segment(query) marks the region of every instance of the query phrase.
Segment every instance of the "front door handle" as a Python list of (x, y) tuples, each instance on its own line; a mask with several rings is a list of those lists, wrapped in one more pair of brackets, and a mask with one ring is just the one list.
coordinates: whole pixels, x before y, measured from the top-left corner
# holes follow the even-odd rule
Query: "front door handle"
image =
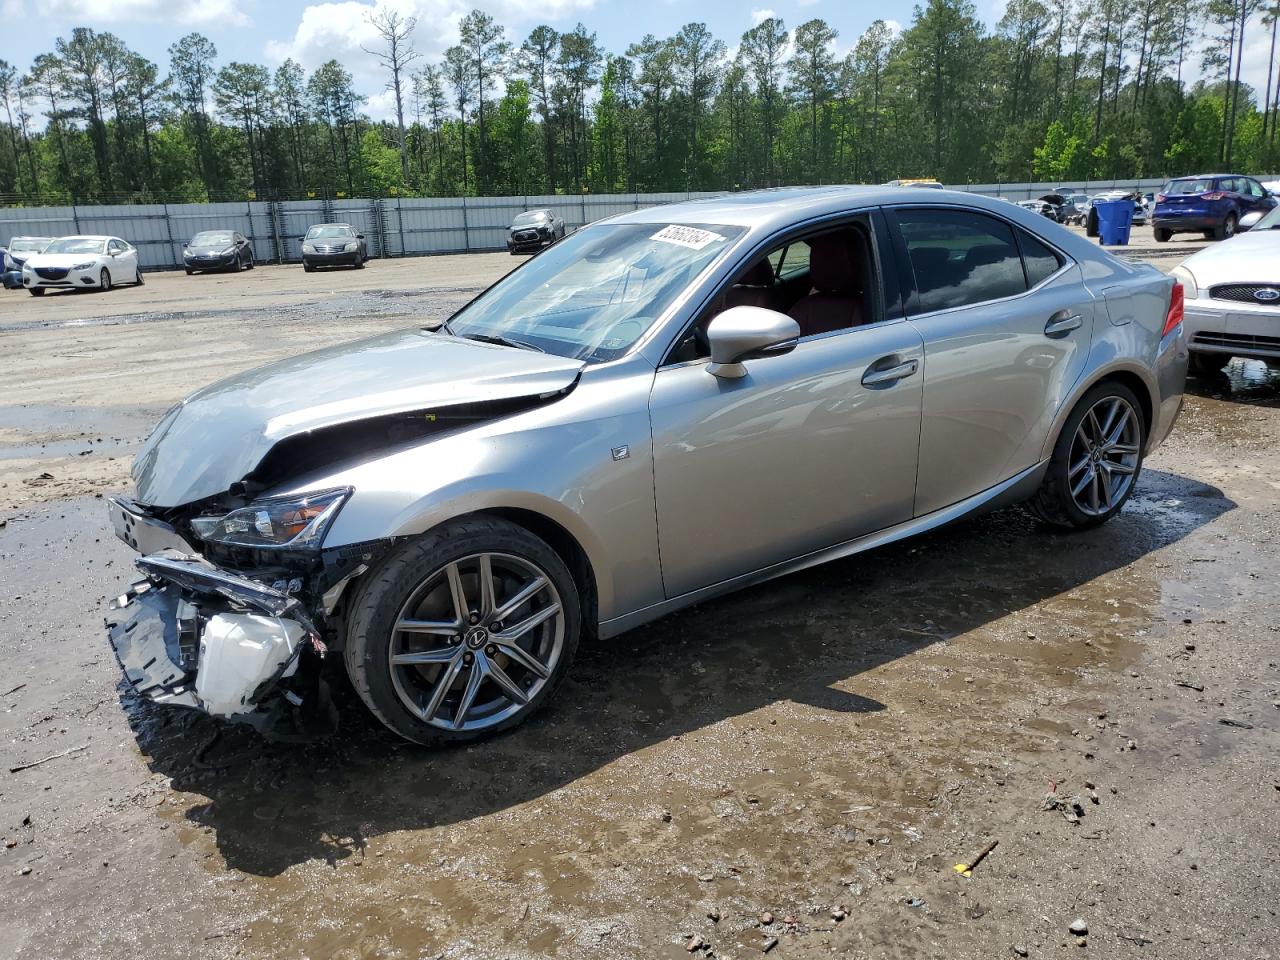
[(1044, 328), (1044, 333), (1051, 337), (1063, 335), (1082, 326), (1084, 318), (1078, 313), (1070, 313), (1064, 310), (1053, 315)]
[(913, 375), (917, 372), (919, 364), (918, 359), (912, 359), (887, 368), (878, 369), (874, 363), (862, 377), (861, 382), (864, 386), (873, 386), (891, 383)]

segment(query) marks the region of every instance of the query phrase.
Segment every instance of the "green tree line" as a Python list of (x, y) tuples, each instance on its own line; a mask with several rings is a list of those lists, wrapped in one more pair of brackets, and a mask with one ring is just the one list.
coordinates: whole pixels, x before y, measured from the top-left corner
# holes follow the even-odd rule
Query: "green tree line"
[[(1276, 58), (1280, 0), (1011, 0), (994, 26), (983, 25), (969, 0), (926, 0), (901, 31), (877, 20), (849, 45), (821, 18), (792, 26), (767, 18), (729, 44), (695, 21), (665, 39), (648, 33), (621, 51), (607, 51), (582, 23), (566, 33), (542, 24), (521, 39), (478, 9), (462, 19), (456, 44), (433, 62), (414, 49), (415, 21), (389, 13), (370, 18), (380, 42), (365, 51), (386, 76), (396, 115), (372, 120), (346, 66), (332, 59), (309, 74), (291, 59), (272, 70), (258, 63), (220, 62), (214, 43), (195, 32), (174, 42), (164, 66), (145, 59), (112, 34), (78, 26), (23, 70), (0, 60), (0, 195), (9, 202), (137, 202), (361, 196), (436, 196), (736, 189), (789, 183), (876, 182), (896, 177), (936, 177), (948, 183), (1152, 177), (1226, 168), (1268, 173), (1280, 168), (1280, 69)], [(1264, 90), (1241, 82), (1243, 50), (1259, 33), (1271, 50)]]

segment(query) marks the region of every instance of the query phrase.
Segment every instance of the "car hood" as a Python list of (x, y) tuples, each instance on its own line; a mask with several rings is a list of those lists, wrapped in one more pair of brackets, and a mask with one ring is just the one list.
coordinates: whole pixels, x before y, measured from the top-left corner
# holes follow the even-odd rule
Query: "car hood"
[(481, 343), (413, 328), (331, 347), (241, 373), (197, 391), (165, 415), (139, 452), (132, 469), (139, 501), (150, 506), (175, 507), (222, 493), (252, 472), (276, 443), (311, 431), (398, 413), (436, 411), (464, 404), (547, 397), (574, 385), (583, 362), (516, 348)]
[(1222, 283), (1239, 282), (1280, 284), (1280, 229), (1247, 232), (1211, 246), (1189, 257), (1182, 265), (1194, 275), (1197, 286), (1205, 287)]
[(236, 246), (233, 242), (228, 242), (223, 244), (213, 245), (189, 246), (186, 249), (188, 253), (202, 256), (219, 255), (225, 251), (234, 252)]
[(70, 268), (74, 265), (90, 261), (96, 261), (104, 255), (97, 253), (84, 253), (54, 254), (42, 253), (29, 256), (26, 263), (34, 269), (38, 267), (53, 268)]

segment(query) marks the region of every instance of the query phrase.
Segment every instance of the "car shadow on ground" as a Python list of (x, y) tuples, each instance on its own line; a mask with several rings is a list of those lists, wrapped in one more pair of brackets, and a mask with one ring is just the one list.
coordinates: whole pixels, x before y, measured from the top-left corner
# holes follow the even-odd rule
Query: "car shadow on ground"
[(637, 750), (786, 699), (845, 714), (884, 710), (885, 704), (840, 689), (876, 667), (1076, 588), (1171, 544), (1234, 507), (1221, 491), (1183, 477), (1148, 470), (1124, 513), (1102, 528), (1081, 533), (1058, 532), (1039, 524), (1017, 507), (966, 521), (938, 532), (784, 578), (680, 613), (584, 651), (552, 704), (532, 722), (494, 740), (466, 747), (431, 750), (405, 744), (374, 721), (346, 684), (337, 690), (341, 730), (330, 740), (302, 745), (267, 743), (248, 728), (227, 726), (195, 713), (158, 708), (124, 696), (138, 742), (153, 771), (172, 777), (174, 787), (210, 798), (186, 812), (192, 824), (209, 828), (228, 866), (256, 875), (274, 875), (309, 858), (335, 862), (361, 852), (368, 837), (463, 822), (534, 800)]

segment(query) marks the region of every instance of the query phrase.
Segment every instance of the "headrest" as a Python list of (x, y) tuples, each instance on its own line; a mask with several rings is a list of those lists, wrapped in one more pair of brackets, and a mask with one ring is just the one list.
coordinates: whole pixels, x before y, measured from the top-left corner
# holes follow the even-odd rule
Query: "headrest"
[(848, 230), (818, 236), (810, 241), (810, 282), (815, 290), (831, 293), (861, 293), (863, 280), (862, 257), (862, 245), (859, 238)]

